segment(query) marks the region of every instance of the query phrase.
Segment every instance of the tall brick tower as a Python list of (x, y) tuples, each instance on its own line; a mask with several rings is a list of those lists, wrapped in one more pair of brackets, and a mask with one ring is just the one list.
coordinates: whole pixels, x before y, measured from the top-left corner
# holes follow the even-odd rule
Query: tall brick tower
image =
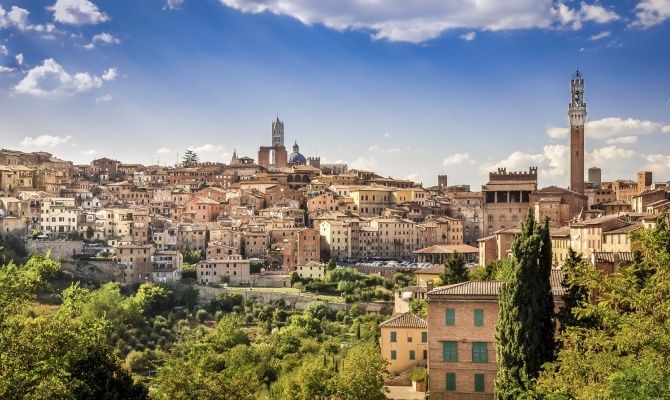
[(568, 113), (570, 124), (570, 190), (583, 194), (584, 192), (584, 127), (587, 113), (584, 98), (584, 81), (578, 69), (571, 80), (571, 100)]

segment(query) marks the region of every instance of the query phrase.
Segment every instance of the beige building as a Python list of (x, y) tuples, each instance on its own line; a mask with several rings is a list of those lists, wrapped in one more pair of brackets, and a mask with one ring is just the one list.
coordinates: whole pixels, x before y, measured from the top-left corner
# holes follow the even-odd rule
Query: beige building
[(183, 257), (181, 252), (172, 250), (173, 251), (166, 251), (156, 252), (151, 256), (152, 272), (152, 280), (155, 282), (173, 282), (181, 280), (181, 276), (183, 264)]
[(250, 261), (244, 259), (239, 255), (232, 255), (227, 257), (213, 260), (206, 260), (198, 262), (196, 271), (197, 279), (200, 284), (215, 283), (220, 283), (228, 279), (231, 285), (247, 284), (251, 283), (250, 265)]
[(61, 236), (77, 232), (78, 213), (75, 204), (75, 199), (69, 198), (43, 198), (40, 203), (40, 230), (44, 233), (53, 236)]
[(390, 218), (374, 218), (369, 221), (369, 226), (377, 230), (379, 239), (378, 250), (378, 257), (388, 259), (400, 259), (411, 258), (414, 252), (418, 247), (417, 231), (414, 222), (406, 219)]
[(298, 265), (295, 270), (300, 277), (300, 278), (323, 279), (325, 276), (326, 266), (320, 263), (316, 262), (309, 262), (304, 265)]
[(349, 188), (348, 194), (353, 200), (361, 217), (372, 217), (380, 215), (385, 208), (390, 207), (394, 205), (393, 193), (394, 189), (382, 186), (357, 186)]
[(428, 328), (426, 320), (414, 314), (407, 312), (395, 316), (383, 322), (379, 325), (381, 333), (380, 340), (381, 354), (387, 362), (387, 369), (390, 374), (395, 375), (412, 368), (417, 365), (426, 365), (428, 356)]
[(268, 233), (263, 231), (251, 231), (244, 234), (244, 256), (247, 258), (264, 258), (267, 252), (270, 242), (270, 237)]
[(533, 192), (529, 196), (530, 202), (534, 208), (535, 217), (537, 221), (543, 221), (545, 217), (549, 217), (551, 226), (564, 226), (572, 220), (581, 212), (587, 209), (587, 196), (576, 192), (554, 186), (550, 186)]
[(144, 282), (153, 279), (152, 270), (152, 257), (154, 253), (154, 249), (152, 245), (139, 245), (128, 243), (116, 245), (114, 255), (112, 259), (122, 267), (124, 274), (124, 279), (125, 283), (131, 283)]
[(530, 194), (537, 190), (537, 167), (530, 167), (529, 172), (509, 172), (504, 168), (499, 168), (497, 172), (489, 172), (489, 182), (482, 187), (484, 202), (483, 210), (484, 216), (485, 235), (491, 235), (496, 231), (507, 228), (520, 227), (530, 205)]

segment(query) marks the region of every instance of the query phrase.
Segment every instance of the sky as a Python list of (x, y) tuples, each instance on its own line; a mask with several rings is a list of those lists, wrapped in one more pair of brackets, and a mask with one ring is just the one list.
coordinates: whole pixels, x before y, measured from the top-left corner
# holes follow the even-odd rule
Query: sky
[(285, 122), (287, 148), (297, 141), (304, 156), (320, 156), (322, 163), (345, 162), (352, 168), (373, 170), (385, 176), (436, 184), (438, 174), (448, 174), (450, 184), (470, 184), (474, 191), (487, 181), (487, 173), (501, 167), (517, 171), (539, 166), (539, 185), (569, 185), (568, 119), (569, 83), (576, 68), (583, 73), (588, 114), (586, 129), (586, 167), (600, 166), (604, 180), (635, 178), (636, 170), (652, 170), (656, 182), (670, 179), (670, 0), (505, 0), (0, 0), (0, 147), (28, 151), (47, 151), (78, 164), (103, 156), (129, 163), (173, 165), (187, 148), (195, 150), (203, 161), (229, 162), (233, 151), (256, 158), (258, 146), (271, 144), (271, 123), (277, 116)]

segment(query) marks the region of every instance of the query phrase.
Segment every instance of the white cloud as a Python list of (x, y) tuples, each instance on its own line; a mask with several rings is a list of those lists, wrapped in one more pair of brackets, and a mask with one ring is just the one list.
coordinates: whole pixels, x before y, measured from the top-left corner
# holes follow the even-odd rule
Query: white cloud
[(96, 150), (94, 149), (91, 149), (83, 151), (82, 150), (81, 154), (86, 155), (92, 155), (96, 154)]
[(105, 13), (101, 12), (95, 4), (88, 0), (58, 0), (51, 6), (46, 8), (54, 13), (54, 20), (64, 24), (80, 25), (89, 24), (96, 24), (107, 21), (109, 18)]
[(0, 65), (0, 73), (7, 73), (12, 72), (16, 69), (14, 68)]
[(462, 39), (466, 41), (472, 41), (476, 39), (476, 32), (466, 32), (468, 33), (461, 34), (459, 37)]
[(646, 28), (659, 24), (670, 18), (670, 0), (642, 0), (635, 6), (635, 14), (636, 18), (631, 25), (635, 27)]
[(8, 55), (8, 51), (5, 45), (0, 45), (0, 55)]
[(24, 60), (24, 56), (23, 53), (20, 53), (15, 56), (16, 61), (19, 65), (23, 65)]
[(619, 163), (625, 159), (629, 159), (636, 154), (633, 150), (626, 149), (612, 145), (593, 150), (591, 153), (587, 154), (587, 165), (612, 165), (612, 163)]
[(87, 49), (94, 49), (97, 43), (108, 44), (121, 44), (121, 40), (108, 33), (102, 32), (104, 33), (97, 34), (93, 36), (90, 43), (82, 46)]
[(408, 7), (405, 0), (368, 1), (352, 0), (325, 1), (303, 0), (218, 0), (223, 4), (246, 13), (257, 13), (268, 12), (280, 15), (287, 15), (297, 19), (306, 25), (319, 24), (341, 31), (350, 29), (372, 31), (372, 39), (419, 43), (438, 37), (442, 32), (452, 29), (486, 30), (494, 31), (535, 28), (549, 28), (553, 26), (569, 24), (575, 29), (581, 27), (583, 21), (593, 21), (597, 23), (609, 22), (619, 18), (615, 13), (600, 6), (581, 3), (580, 10), (573, 10), (561, 2), (551, 0), (462, 1), (424, 0), (417, 6)]
[(179, 9), (182, 7), (184, 0), (165, 0), (165, 5), (163, 9), (167, 9), (172, 10)]
[(353, 169), (369, 171), (377, 171), (379, 166), (378, 162), (375, 158), (363, 156), (361, 156), (347, 163), (350, 169)]
[(606, 143), (609, 144), (632, 144), (637, 142), (638, 138), (637, 136), (624, 136), (620, 137), (607, 139)]
[[(602, 140), (617, 137), (626, 136), (630, 136), (660, 132), (670, 132), (670, 126), (659, 122), (629, 118), (610, 117), (592, 121), (588, 121), (585, 126), (585, 134), (588, 139), (598, 139)], [(554, 139), (564, 139), (568, 137), (569, 133), (569, 128), (553, 127), (547, 128), (547, 135)]]
[(106, 95), (97, 96), (95, 99), (95, 103), (99, 103), (108, 102), (112, 100), (112, 95), (110, 94), (104, 94)]
[(532, 153), (527, 153), (519, 151), (514, 152), (505, 159), (495, 163), (486, 164), (482, 165), (480, 169), (482, 173), (493, 171), (500, 167), (506, 168), (510, 171), (527, 171), (530, 166), (537, 166), (540, 177), (544, 179), (555, 179), (563, 176), (568, 172), (569, 159), (569, 147), (562, 145), (545, 145), (542, 152)]
[(173, 152), (173, 150), (169, 148), (163, 147), (161, 149), (160, 147), (157, 151), (158, 154), (168, 154)]
[(31, 137), (25, 137), (20, 143), (20, 145), (25, 147), (44, 148), (52, 148), (65, 143), (69, 142), (72, 138), (72, 136), (65, 136), (63, 137), (47, 135), (42, 135), (35, 138)]
[(110, 68), (104, 72), (102, 76), (102, 79), (105, 81), (114, 81), (118, 74), (118, 72), (117, 68)]
[(645, 157), (648, 164), (646, 168), (653, 171), (658, 173), (662, 173), (666, 175), (670, 172), (670, 155), (662, 154), (650, 154)]
[(203, 144), (205, 145), (197, 146), (192, 146), (188, 147), (188, 149), (197, 153), (203, 153), (220, 152), (223, 150), (223, 146), (210, 144)]
[(13, 88), (16, 93), (33, 95), (38, 96), (51, 96), (81, 92), (101, 87), (104, 81), (110, 80), (108, 75), (113, 68), (109, 70), (101, 77), (96, 76), (85, 72), (80, 72), (73, 75), (66, 72), (62, 66), (53, 59), (45, 59), (41, 65), (35, 67), (27, 72), (26, 76)]
[(474, 159), (472, 159), (469, 153), (456, 153), (444, 159), (442, 164), (445, 166), (458, 165), (466, 164), (470, 164), (474, 163)]
[(610, 36), (612, 32), (608, 31), (603, 31), (603, 32), (593, 35), (589, 38), (590, 41), (594, 41), (602, 39)]
[(55, 27), (53, 24), (37, 25), (33, 25), (29, 23), (29, 16), (30, 12), (26, 9), (13, 5), (9, 11), (5, 11), (0, 4), (0, 29), (13, 27), (21, 31), (34, 31), (44, 33), (50, 33), (55, 31)]
[(383, 135), (384, 138), (388, 138), (390, 137), (390, 133), (389, 132), (385, 132)]

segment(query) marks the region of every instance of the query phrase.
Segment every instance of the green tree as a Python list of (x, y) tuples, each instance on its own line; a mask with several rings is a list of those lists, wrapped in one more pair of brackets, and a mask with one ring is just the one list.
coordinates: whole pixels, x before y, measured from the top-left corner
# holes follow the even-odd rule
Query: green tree
[(326, 270), (329, 271), (336, 269), (337, 265), (335, 260), (332, 258), (330, 258), (326, 266)]
[(416, 299), (410, 299), (409, 309), (411, 312), (420, 316), (423, 318), (427, 318), (427, 303), (425, 299), (414, 298)]
[(502, 284), (499, 297), (499, 320), (496, 332), (496, 357), (499, 367), (495, 384), (495, 398), (499, 400), (516, 399), (523, 396), (532, 386), (532, 380), (537, 377), (543, 363), (551, 360), (554, 350), (553, 298), (549, 280), (551, 269), (551, 243), (549, 237), (548, 220), (542, 226), (536, 223), (531, 209), (522, 225), (521, 233), (514, 241), (512, 247), (514, 265), (511, 278)]
[(583, 303), (587, 302), (589, 298), (589, 289), (584, 285), (579, 283), (579, 278), (585, 274), (589, 266), (584, 263), (580, 254), (569, 248), (567, 257), (561, 268), (564, 274), (562, 284), (564, 291), (562, 298), (563, 304), (559, 310), (557, 317), (562, 331), (571, 326), (584, 326), (591, 325), (593, 321), (587, 318), (579, 318), (575, 313)]
[(382, 356), (379, 349), (375, 344), (369, 343), (364, 343), (351, 347), (342, 361), (342, 365), (338, 373), (333, 379), (333, 384), (337, 398), (345, 400), (382, 400), (386, 399), (384, 387), (384, 377), (386, 366), (386, 362)]
[(92, 226), (88, 226), (86, 230), (86, 238), (89, 239), (89, 240), (93, 238), (94, 234), (94, 230)]
[(592, 318), (598, 323), (593, 325), (581, 324), (566, 327), (560, 336), (561, 347), (556, 360), (546, 366), (537, 381), (537, 396), (549, 399), (661, 399), (670, 398), (670, 335), (670, 240), (667, 216), (663, 215), (658, 220), (655, 228), (641, 229), (631, 234), (632, 247), (640, 251), (633, 263), (628, 265), (622, 264), (614, 273), (607, 275), (593, 268), (587, 268), (575, 276), (573, 283), (586, 288), (597, 296), (590, 301), (579, 303), (571, 309), (577, 319)]
[(444, 265), (444, 271), (440, 277), (443, 285), (449, 285), (467, 281), (469, 280), (469, 273), (464, 259), (462, 255), (457, 253), (449, 255)]
[(189, 149), (185, 151), (181, 165), (184, 167), (190, 167), (198, 163), (199, 162), (199, 158), (197, 153), (190, 149)]

